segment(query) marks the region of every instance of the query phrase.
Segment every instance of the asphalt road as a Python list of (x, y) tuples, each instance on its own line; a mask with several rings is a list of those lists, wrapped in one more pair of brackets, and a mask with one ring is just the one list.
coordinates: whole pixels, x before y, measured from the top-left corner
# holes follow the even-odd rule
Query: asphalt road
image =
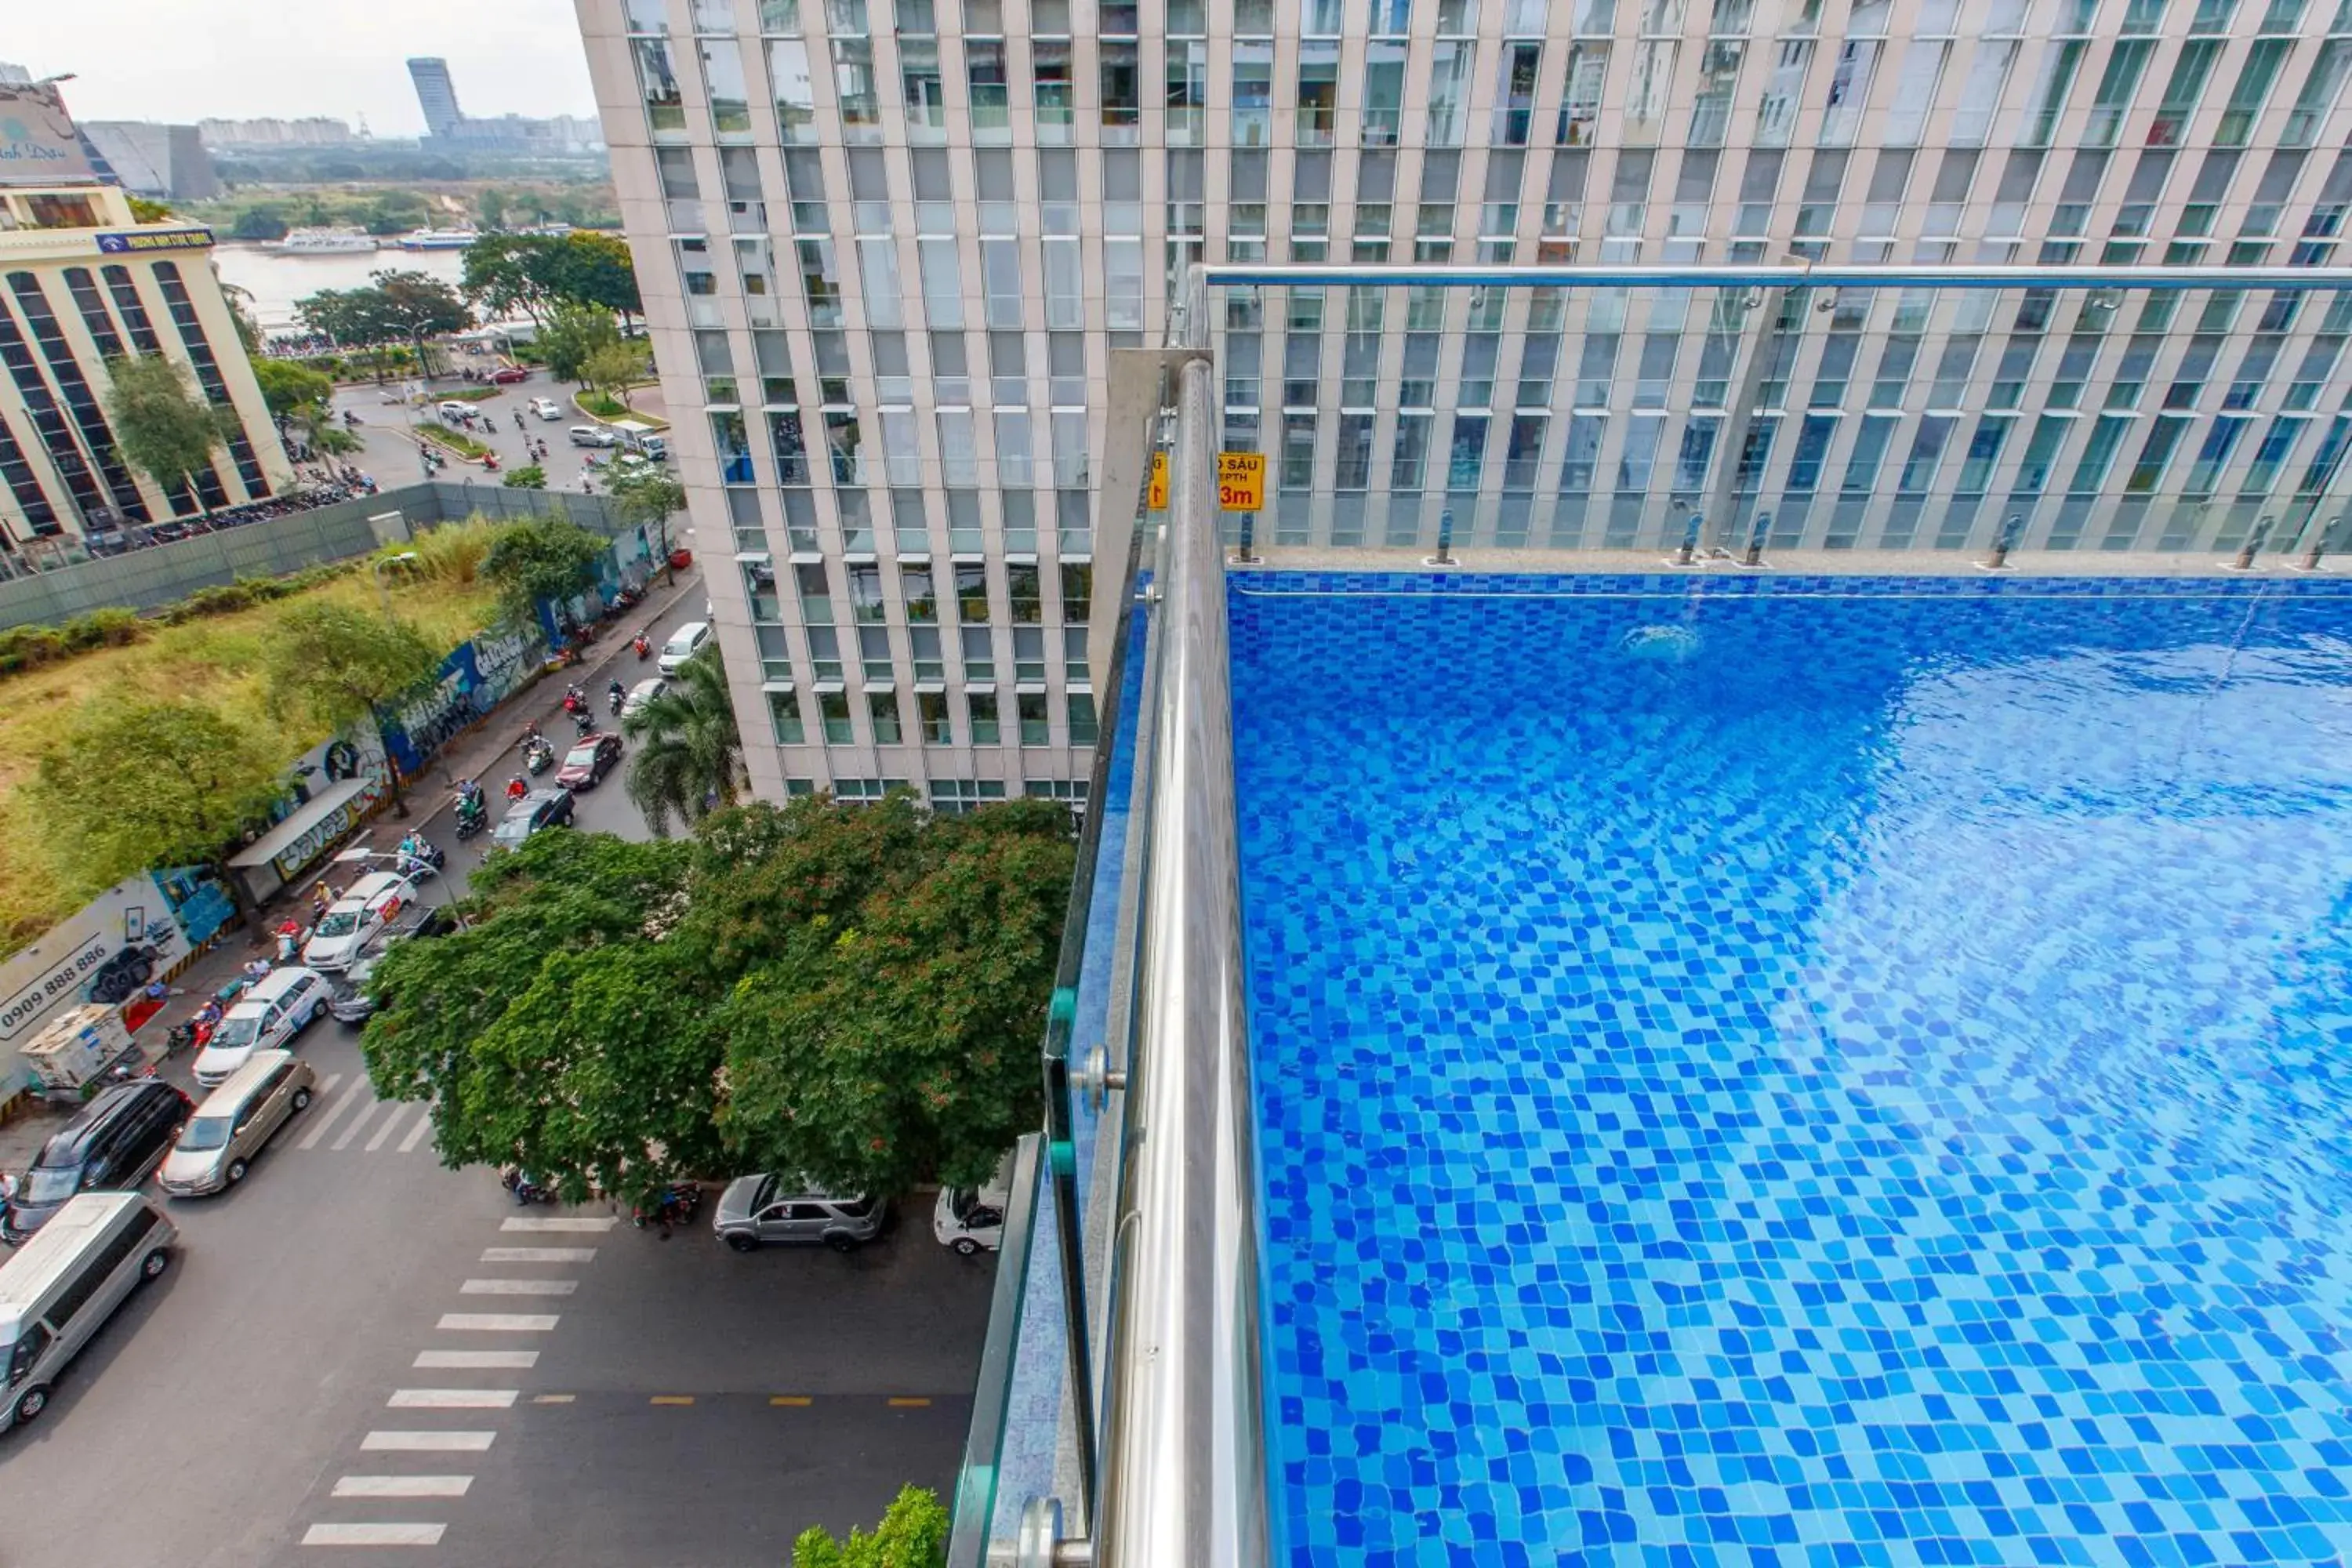
[[(502, 471), (490, 472), (445, 453), (451, 459), (438, 476), (442, 480), (498, 486), (506, 473), (532, 461), (524, 452), (525, 434), (547, 444), (550, 453), (544, 463), (550, 489), (579, 490), (585, 474), (600, 493), (604, 488), (600, 470), (588, 470), (582, 460), (591, 450), (570, 446), (565, 433), (572, 426), (590, 422), (570, 405), (571, 385), (551, 381), (543, 372), (534, 372), (528, 382), (503, 387), (478, 405), (491, 419), (492, 427), (487, 434), (478, 427), (467, 433), (489, 445), (498, 453)], [(346, 411), (358, 415), (362, 453), (341, 459), (369, 473), (385, 489), (416, 482), (426, 477), (414, 437), (407, 433), (420, 417), (429, 417), (429, 409), (415, 409), (384, 398), (393, 389), (362, 385), (339, 391), (331, 405), (337, 415)], [(549, 422), (529, 413), (525, 405), (541, 395), (558, 404), (562, 417)], [(523, 409), (525, 431), (517, 430), (513, 415)], [(601, 464), (610, 451), (594, 452)]]
[[(886, 1239), (846, 1258), (822, 1249), (730, 1253), (708, 1229), (715, 1194), (692, 1228), (666, 1239), (606, 1209), (518, 1208), (486, 1169), (445, 1170), (436, 1162), (424, 1106), (378, 1103), (367, 1087), (353, 1032), (323, 1018), (299, 1042), (328, 1089), (280, 1133), (240, 1188), (216, 1198), (169, 1204), (184, 1235), (173, 1269), (134, 1298), (61, 1378), (52, 1405), (34, 1426), (0, 1436), (0, 1563), (9, 1568), (86, 1568), (89, 1564), (230, 1568), (380, 1556), (449, 1568), (778, 1568), (806, 1525), (870, 1525), (907, 1480), (951, 1493), (988, 1309), (993, 1259), (961, 1260), (935, 1244), (919, 1198)], [(423, 795), (417, 818), (452, 857), (424, 893), (436, 903), (457, 891), (484, 839), (457, 846), (440, 795)], [(616, 775), (578, 802), (581, 826), (642, 837), (646, 831)], [(562, 688), (542, 686), (528, 706), (548, 730)], [(690, 595), (656, 630), (700, 613)], [(511, 752), (486, 779), (494, 792), (514, 767)], [(344, 1545), (392, 1536), (413, 1545)]]

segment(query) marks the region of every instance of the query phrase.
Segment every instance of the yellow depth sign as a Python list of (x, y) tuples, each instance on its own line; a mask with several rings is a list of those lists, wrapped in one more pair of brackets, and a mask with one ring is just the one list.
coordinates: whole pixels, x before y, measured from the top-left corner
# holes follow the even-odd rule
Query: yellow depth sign
[(1170, 486), (1168, 455), (1165, 451), (1155, 451), (1152, 456), (1149, 485), (1147, 509), (1150, 510), (1166, 510), (1170, 500)]
[(1254, 452), (1220, 452), (1218, 458), (1218, 490), (1221, 509), (1229, 511), (1255, 511), (1263, 509), (1265, 491), (1265, 455)]

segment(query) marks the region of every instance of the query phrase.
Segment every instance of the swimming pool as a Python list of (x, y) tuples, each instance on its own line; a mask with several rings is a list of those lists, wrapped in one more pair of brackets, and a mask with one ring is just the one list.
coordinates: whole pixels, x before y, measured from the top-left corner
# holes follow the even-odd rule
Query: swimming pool
[(1291, 1563), (2227, 1563), (2326, 1562), (2352, 1550), (2352, 596), (2336, 584), (1637, 577), (1390, 577), (1263, 573), (1230, 584), (1242, 877), (1265, 1200), (1273, 1487)]

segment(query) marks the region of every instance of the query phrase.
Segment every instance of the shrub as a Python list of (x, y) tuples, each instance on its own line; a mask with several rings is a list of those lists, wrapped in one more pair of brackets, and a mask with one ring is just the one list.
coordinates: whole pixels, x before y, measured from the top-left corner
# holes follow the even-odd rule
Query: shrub
[(37, 668), (63, 657), (67, 651), (65, 638), (58, 628), (36, 625), (14, 626), (0, 632), (0, 672), (14, 673)]
[(470, 458), (478, 458), (489, 449), (483, 444), (465, 435), (435, 424), (426, 424), (416, 426), (422, 437)]
[(86, 651), (102, 647), (123, 646), (139, 639), (144, 633), (138, 613), (127, 607), (115, 606), (98, 609), (68, 622), (59, 630), (68, 651)]
[(410, 550), (419, 557), (412, 569), (415, 575), (428, 581), (459, 587), (474, 584), (499, 535), (499, 528), (478, 514), (460, 521), (447, 522), (415, 534), (406, 545), (388, 547), (393, 554)]
[(943, 1563), (951, 1518), (933, 1492), (908, 1485), (904, 1487), (872, 1535), (853, 1528), (846, 1541), (837, 1541), (820, 1526), (812, 1526), (793, 1542), (792, 1568), (937, 1568)]

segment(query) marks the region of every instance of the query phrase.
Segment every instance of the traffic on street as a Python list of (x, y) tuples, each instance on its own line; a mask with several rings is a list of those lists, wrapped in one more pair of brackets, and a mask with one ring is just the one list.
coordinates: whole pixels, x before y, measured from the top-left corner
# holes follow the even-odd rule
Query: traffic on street
[[(361, 451), (341, 459), (386, 488), (433, 478), (445, 481), (499, 487), (508, 474), (534, 463), (543, 469), (547, 489), (604, 493), (625, 449), (605, 423), (581, 413), (571, 402), (572, 387), (532, 369), (520, 381), (488, 387), (436, 382), (430, 394), (412, 397), (403, 384), (344, 385), (336, 392), (331, 410), (362, 444)], [(432, 422), (443, 425), (489, 448), (499, 466), (494, 470), (437, 448), (438, 467), (429, 466), (416, 427)], [(475, 401), (451, 398), (451, 388), (488, 395)], [(469, 424), (457, 425), (453, 417), (460, 408), (475, 416)], [(452, 418), (444, 419), (438, 410), (445, 402), (456, 402)], [(641, 401), (659, 397), (656, 390), (644, 389), (632, 395)]]
[[(401, 1560), (456, 1565), (671, 1563), (774, 1568), (803, 1528), (868, 1525), (907, 1481), (951, 1494), (988, 1308), (994, 1237), (987, 1209), (920, 1193), (831, 1216), (858, 1245), (761, 1229), (785, 1214), (755, 1173), (719, 1172), (634, 1223), (626, 1205), (546, 1203), (524, 1173), (438, 1163), (428, 1106), (376, 1095), (358, 1049), (370, 969), (392, 942), (433, 941), (501, 829), (457, 837), (458, 783), (477, 782), (498, 825), (509, 790), (562, 803), (539, 830), (650, 835), (625, 784), (629, 750), (613, 710), (657, 679), (664, 647), (708, 616), (698, 580), (651, 592), (642, 656), (625, 627), (592, 645), (589, 661), (541, 681), (451, 752), (465, 774), (416, 780), (408, 819), (378, 818), (327, 871), (332, 897), (291, 889), (264, 925), (186, 970), (148, 1032), (185, 1043), (110, 1116), (141, 1128), (104, 1173), (160, 1214), (152, 1266), (132, 1258), (123, 1302), (62, 1368), (41, 1363), (41, 1400), (0, 1438), (0, 1495), (38, 1503), (0, 1510), (0, 1561), (14, 1568), (171, 1563), (198, 1568), (316, 1563), (329, 1548), (406, 1547)], [(37, 1173), (67, 1214), (89, 1188), (79, 1167)], [(37, 1238), (40, 1219), (23, 1180), (4, 1225)], [(551, 742), (551, 764), (533, 773), (523, 756), (526, 721)], [(573, 685), (596, 728), (582, 744), (561, 700)], [(0, 1251), (0, 1318), (6, 1318), (7, 1257)], [(39, 1123), (50, 1148), (69, 1121)]]

